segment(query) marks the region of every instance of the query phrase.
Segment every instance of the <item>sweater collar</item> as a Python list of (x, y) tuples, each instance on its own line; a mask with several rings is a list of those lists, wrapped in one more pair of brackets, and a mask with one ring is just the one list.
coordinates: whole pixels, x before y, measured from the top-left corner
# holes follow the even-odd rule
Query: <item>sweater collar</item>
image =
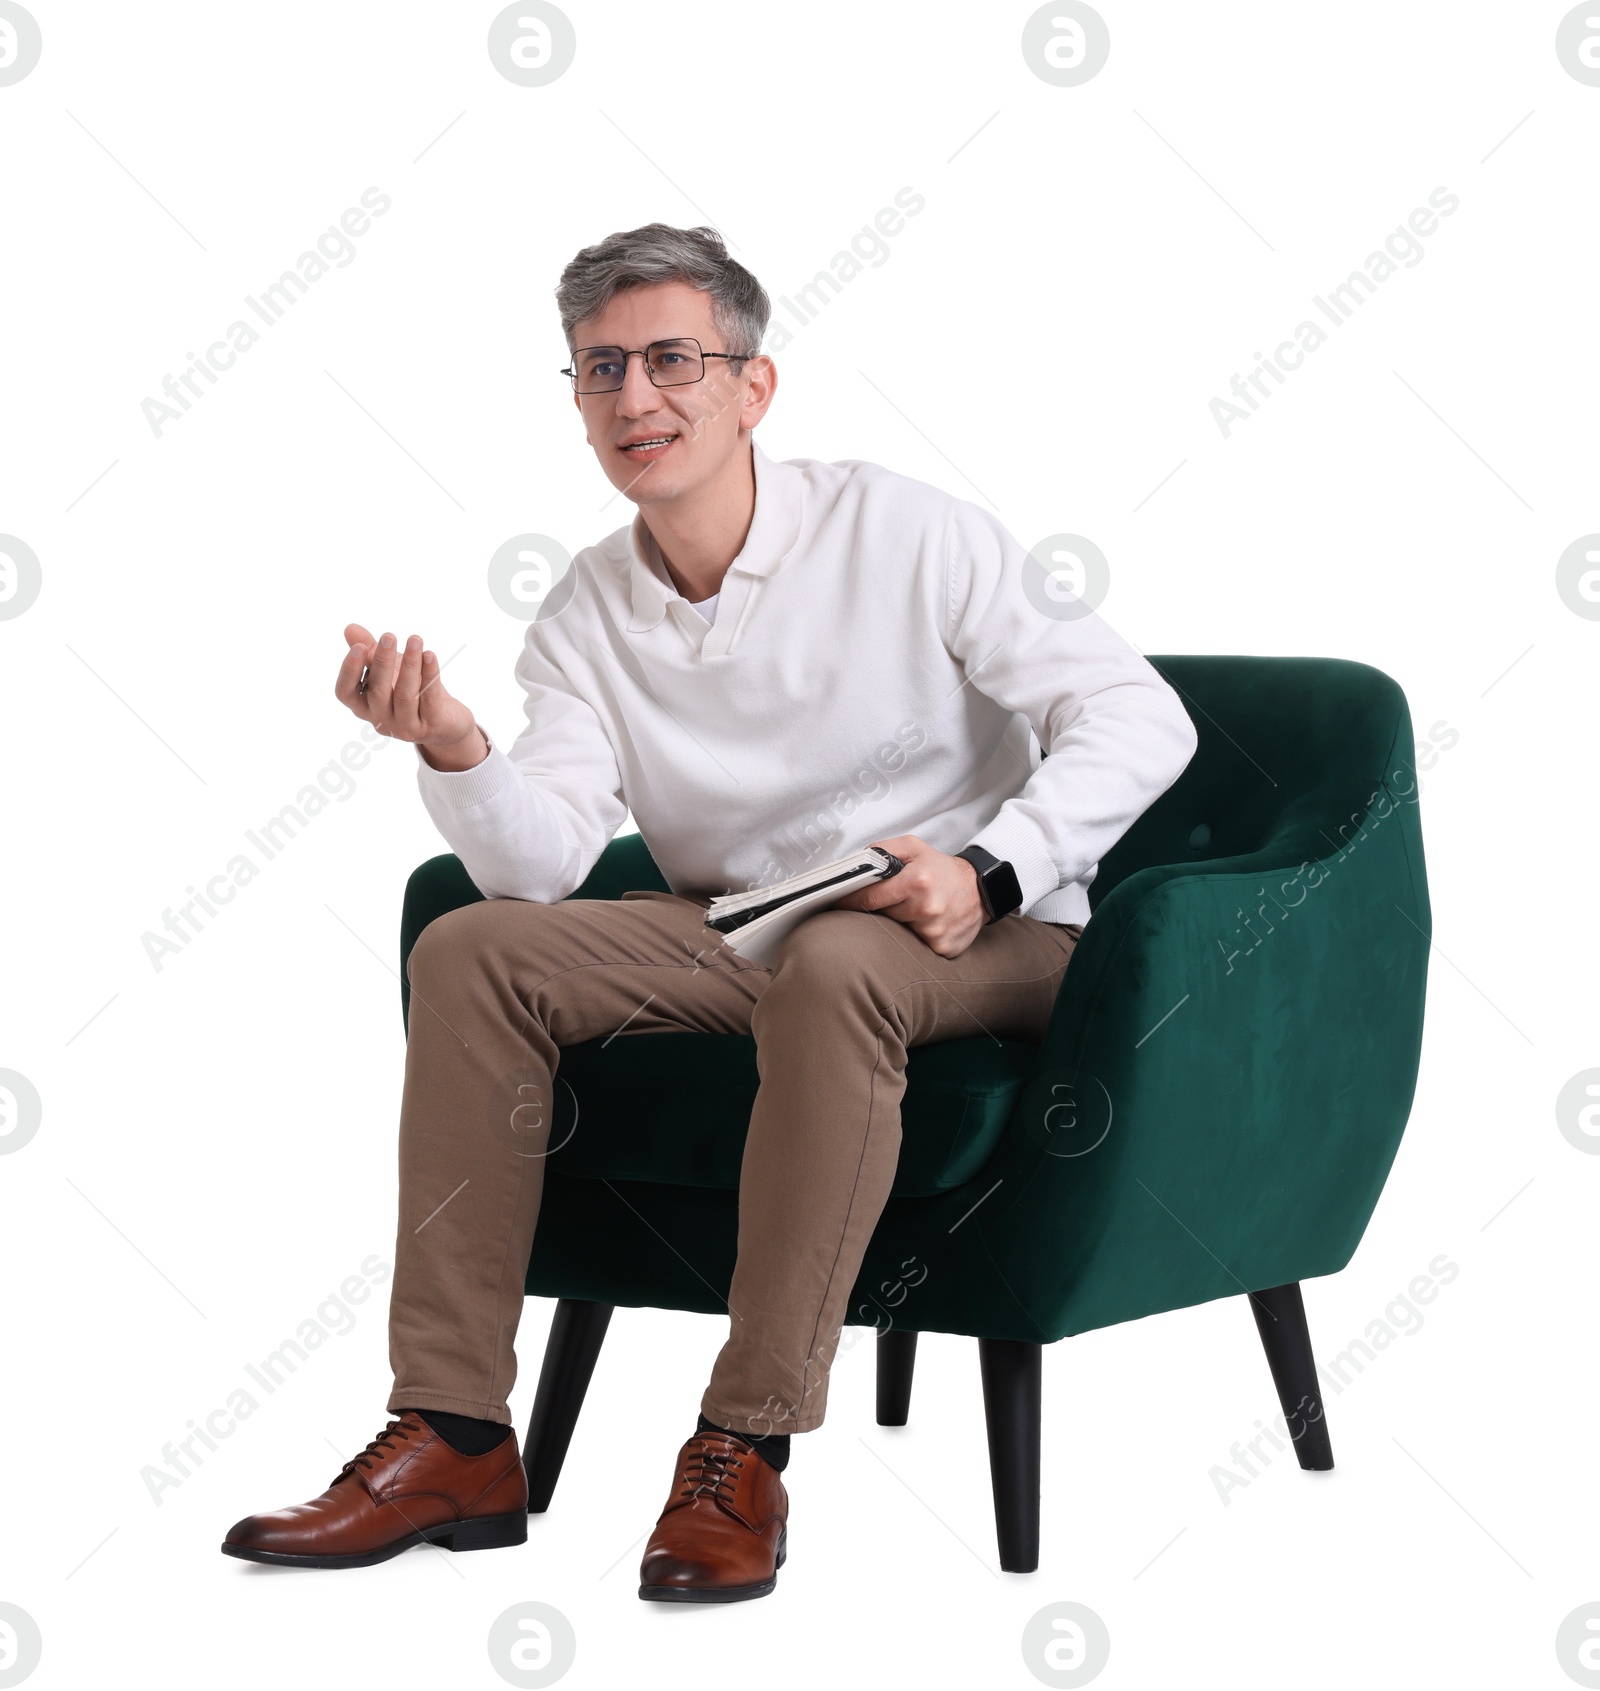
[[(776, 572), (789, 555), (799, 535), (803, 510), (803, 474), (794, 464), (769, 458), (752, 436), (751, 446), (756, 498), (751, 523), (743, 547), (728, 569), (762, 577)], [(667, 576), (648, 561), (650, 536), (641, 512), (637, 512), (630, 528), (629, 559), (632, 618), (629, 632), (643, 632), (659, 624), (671, 600), (681, 597)]]

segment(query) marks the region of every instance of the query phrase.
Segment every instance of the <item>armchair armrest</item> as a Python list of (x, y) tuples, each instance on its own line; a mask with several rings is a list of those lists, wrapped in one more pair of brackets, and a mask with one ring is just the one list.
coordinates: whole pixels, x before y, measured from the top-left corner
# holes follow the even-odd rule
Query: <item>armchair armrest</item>
[(1132, 1318), (1337, 1271), (1354, 1253), (1396, 1153), (1416, 1087), (1431, 926), (1414, 781), (1403, 764), (1393, 774), (1286, 818), (1259, 851), (1207, 863), (1153, 867), (1130, 875), (1103, 899), (1074, 954), (1033, 1074), (994, 1157), (973, 1187), (1000, 1185), (972, 1217), (966, 1251), (980, 1253), (1014, 1300), (1012, 1336), (1047, 1341)]

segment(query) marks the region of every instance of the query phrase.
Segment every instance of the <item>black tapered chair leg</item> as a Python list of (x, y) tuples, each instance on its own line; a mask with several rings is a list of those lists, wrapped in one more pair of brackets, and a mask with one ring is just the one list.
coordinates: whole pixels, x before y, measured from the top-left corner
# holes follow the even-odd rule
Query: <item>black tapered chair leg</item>
[(918, 1335), (914, 1332), (890, 1328), (879, 1333), (876, 1351), (876, 1422), (883, 1426), (905, 1426), (908, 1419)]
[(1285, 1419), (1302, 1470), (1329, 1470), (1335, 1466), (1299, 1282), (1251, 1293), (1248, 1299), (1259, 1331)]
[(544, 1512), (549, 1506), (613, 1311), (613, 1306), (583, 1300), (560, 1299), (552, 1321), (524, 1451), (524, 1463), (528, 1478), (530, 1514)]
[(1042, 1345), (1023, 1341), (979, 1339), (979, 1346), (1000, 1565), (1007, 1572), (1032, 1572), (1038, 1567), (1040, 1527), (1040, 1481)]

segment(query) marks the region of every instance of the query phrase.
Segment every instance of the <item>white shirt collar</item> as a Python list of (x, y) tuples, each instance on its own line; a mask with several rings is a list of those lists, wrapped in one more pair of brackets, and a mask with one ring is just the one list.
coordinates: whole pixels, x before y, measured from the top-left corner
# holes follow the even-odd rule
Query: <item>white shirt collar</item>
[[(792, 552), (800, 531), (804, 507), (804, 474), (794, 465), (768, 457), (752, 435), (751, 450), (756, 491), (752, 520), (743, 547), (728, 568), (760, 577), (774, 573)], [(641, 633), (659, 624), (669, 603), (682, 595), (649, 559), (649, 532), (640, 511), (631, 524), (629, 552), (632, 618), (628, 631)]]

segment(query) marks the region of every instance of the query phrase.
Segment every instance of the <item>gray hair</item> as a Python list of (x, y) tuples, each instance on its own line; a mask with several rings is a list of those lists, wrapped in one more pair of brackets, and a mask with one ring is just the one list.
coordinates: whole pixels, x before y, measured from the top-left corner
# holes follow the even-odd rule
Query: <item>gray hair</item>
[[(578, 252), (563, 271), (555, 294), (569, 351), (576, 351), (575, 324), (595, 318), (617, 293), (639, 286), (675, 281), (684, 282), (711, 295), (711, 318), (728, 352), (758, 353), (771, 315), (770, 299), (756, 277), (729, 255), (721, 235), (710, 225), (684, 229), (657, 222), (614, 234)], [(733, 360), (728, 367), (735, 376), (741, 372), (743, 360)]]

